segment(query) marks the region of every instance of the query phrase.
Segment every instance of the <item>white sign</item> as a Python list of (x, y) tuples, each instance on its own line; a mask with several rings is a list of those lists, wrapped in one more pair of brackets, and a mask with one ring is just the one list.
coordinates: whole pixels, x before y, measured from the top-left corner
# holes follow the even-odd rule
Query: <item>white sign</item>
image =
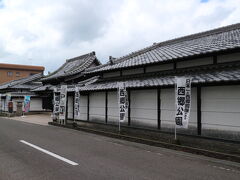
[(175, 100), (176, 104), (176, 110), (175, 119), (176, 127), (181, 128), (188, 128), (188, 124), (190, 115), (191, 101), (191, 78), (183, 77), (176, 77), (176, 90), (175, 88), (176, 98)]
[(67, 92), (67, 85), (63, 85), (61, 86), (60, 97), (60, 102), (59, 115), (59, 119), (61, 124), (65, 124), (66, 114), (66, 108)]
[(118, 89), (119, 101), (118, 99), (119, 105), (119, 120), (120, 122), (124, 122), (126, 118), (127, 109), (128, 109), (127, 93), (126, 88), (124, 83), (119, 83), (118, 86), (119, 88)]
[(53, 102), (53, 106), (54, 104), (53, 111), (53, 120), (58, 120), (59, 118), (60, 103), (60, 92), (58, 92), (57, 88), (54, 88), (54, 95), (53, 99), (54, 97)]
[(75, 92), (74, 107), (74, 119), (80, 119), (80, 92), (78, 87), (75, 88)]

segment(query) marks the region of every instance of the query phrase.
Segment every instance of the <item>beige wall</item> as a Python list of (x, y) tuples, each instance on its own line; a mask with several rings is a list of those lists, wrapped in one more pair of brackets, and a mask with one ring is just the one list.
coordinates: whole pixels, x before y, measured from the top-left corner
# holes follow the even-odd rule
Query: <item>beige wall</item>
[[(23, 70), (7, 69), (0, 69), (0, 84), (14, 80), (23, 78), (28, 76), (32, 73), (37, 74), (37, 73), (41, 73), (43, 71), (37, 71)], [(12, 72), (12, 76), (8, 76), (8, 72)], [(19, 72), (20, 74), (20, 76), (17, 76), (16, 73)]]

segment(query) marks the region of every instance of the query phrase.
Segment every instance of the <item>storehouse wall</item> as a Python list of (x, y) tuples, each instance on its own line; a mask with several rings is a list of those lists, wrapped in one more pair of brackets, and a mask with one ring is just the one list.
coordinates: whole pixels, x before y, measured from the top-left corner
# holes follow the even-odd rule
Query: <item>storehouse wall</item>
[(214, 135), (221, 136), (224, 134), (235, 135), (239, 136), (240, 126), (240, 86), (220, 86), (216, 87), (203, 87), (202, 90), (202, 132), (203, 135)]
[(134, 126), (140, 126), (157, 128), (157, 90), (155, 89), (151, 90), (132, 90), (131, 93), (131, 125)]
[[(31, 98), (30, 105), (30, 111), (43, 111), (42, 106), (42, 98)], [(16, 108), (16, 105), (15, 106)]]
[(69, 119), (73, 119), (73, 96), (68, 96), (67, 105), (68, 106), (67, 109), (67, 118)]
[(90, 121), (105, 122), (105, 92), (92, 92), (90, 93), (89, 102), (89, 119)]
[(80, 116), (79, 120), (87, 120), (87, 105), (88, 101), (87, 103), (88, 99), (88, 96), (86, 95), (82, 95), (80, 92)]
[(112, 91), (108, 92), (108, 123), (111, 124), (117, 124), (119, 119), (119, 113), (118, 102), (118, 98), (117, 91)]

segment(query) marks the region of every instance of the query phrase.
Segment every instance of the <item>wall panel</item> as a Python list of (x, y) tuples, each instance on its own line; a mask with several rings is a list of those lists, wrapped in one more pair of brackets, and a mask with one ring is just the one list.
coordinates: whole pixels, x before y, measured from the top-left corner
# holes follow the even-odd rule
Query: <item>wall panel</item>
[(90, 93), (89, 102), (90, 100), (89, 109), (89, 119), (90, 121), (105, 122), (105, 92), (92, 92)]
[(137, 126), (150, 127), (157, 128), (157, 89), (153, 89), (155, 90), (132, 90), (131, 93), (131, 125), (133, 126)]

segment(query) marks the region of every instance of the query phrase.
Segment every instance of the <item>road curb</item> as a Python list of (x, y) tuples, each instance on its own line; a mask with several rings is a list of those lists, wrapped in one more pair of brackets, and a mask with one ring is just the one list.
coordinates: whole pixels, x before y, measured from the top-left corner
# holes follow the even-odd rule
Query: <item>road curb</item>
[(115, 138), (127, 140), (132, 142), (136, 142), (149, 145), (167, 148), (177, 150), (205, 156), (212, 157), (224, 160), (227, 160), (240, 163), (240, 156), (223, 153), (219, 152), (202, 149), (186, 146), (179, 145), (170, 143), (142, 138), (126, 135), (125, 135), (118, 133), (108, 132), (94, 129), (83, 127), (79, 127), (81, 126), (74, 127), (71, 125), (62, 125), (52, 122), (47, 123), (50, 125), (79, 130), (92, 133), (106, 136)]

